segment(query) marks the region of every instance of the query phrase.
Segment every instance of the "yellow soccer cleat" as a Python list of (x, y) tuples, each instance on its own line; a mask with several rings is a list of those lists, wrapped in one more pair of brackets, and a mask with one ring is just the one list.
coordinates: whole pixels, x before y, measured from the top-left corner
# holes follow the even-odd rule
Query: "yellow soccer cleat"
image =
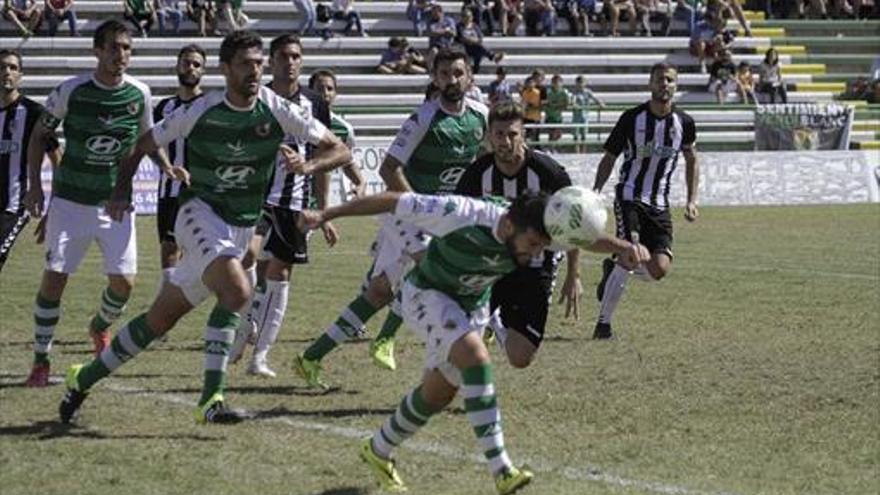
[(394, 461), (381, 458), (373, 451), (371, 440), (372, 439), (368, 438), (362, 443), (359, 455), (362, 460), (367, 464), (376, 476), (379, 486), (384, 490), (391, 493), (402, 493), (407, 491), (407, 488), (396, 470)]
[(521, 469), (512, 466), (509, 470), (499, 473), (495, 478), (495, 483), (497, 491), (499, 495), (510, 495), (529, 484), (532, 480), (534, 475), (531, 471), (525, 468)]
[(294, 361), (294, 369), (297, 374), (306, 381), (309, 388), (318, 388), (326, 390), (330, 387), (322, 382), (320, 378), (321, 368), (320, 362), (306, 359), (303, 355), (297, 355)]
[(390, 338), (378, 338), (371, 343), (370, 348), (370, 354), (375, 365), (381, 368), (389, 370), (396, 370), (396, 363), (394, 355), (394, 339)]

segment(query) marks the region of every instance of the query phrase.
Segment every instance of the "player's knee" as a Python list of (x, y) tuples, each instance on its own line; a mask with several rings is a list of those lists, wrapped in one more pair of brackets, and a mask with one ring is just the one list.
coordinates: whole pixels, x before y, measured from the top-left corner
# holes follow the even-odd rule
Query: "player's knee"
[(44, 274), (39, 291), (40, 295), (45, 299), (50, 300), (60, 300), (67, 282), (68, 276), (64, 273), (49, 271), (45, 271)]
[(375, 307), (383, 307), (390, 303), (393, 297), (390, 284), (385, 276), (384, 275), (373, 278), (370, 282), (364, 295), (365, 298)]
[(223, 288), (217, 295), (218, 303), (226, 309), (237, 312), (243, 308), (251, 298), (251, 290), (246, 284), (234, 283)]
[(108, 280), (108, 284), (113, 293), (126, 298), (130, 296), (134, 286), (134, 279), (130, 277), (112, 276)]
[(523, 369), (529, 367), (532, 362), (533, 362), (535, 354), (526, 352), (516, 351), (508, 351), (507, 355), (510, 365), (518, 369)]

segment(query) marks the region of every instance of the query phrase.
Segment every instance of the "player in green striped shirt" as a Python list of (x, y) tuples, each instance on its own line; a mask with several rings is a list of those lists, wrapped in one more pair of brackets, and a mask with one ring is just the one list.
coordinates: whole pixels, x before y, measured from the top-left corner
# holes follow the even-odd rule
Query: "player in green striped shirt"
[(66, 80), (50, 93), (42, 120), (34, 129), (28, 149), (28, 163), (31, 188), (24, 200), (33, 216), (38, 218), (43, 214), (44, 200), (40, 172), (47, 143), (54, 139), (54, 129), (62, 123), (66, 144), (61, 165), (53, 171), (52, 199), (46, 229), (46, 262), (34, 309), (35, 335), (33, 368), (27, 382), (30, 387), (47, 386), (50, 367), (49, 358), (55, 327), (60, 319), (60, 302), (69, 276), (77, 270), (92, 242), (97, 243), (101, 249), (108, 285), (101, 296), (99, 307), (88, 327), (98, 354), (109, 342), (109, 327), (122, 313), (134, 284), (137, 261), (134, 213), (127, 212), (121, 222), (113, 222), (103, 210), (113, 190), (119, 163), (129, 154), (137, 139), (152, 126), (151, 95), (148, 87), (125, 73), (130, 61), (132, 45), (131, 37), (125, 25), (117, 21), (106, 21), (95, 32), (92, 46), (99, 63), (93, 72)]
[(289, 148), (281, 148), (290, 169), (298, 173), (306, 166), (321, 169), (339, 166), (352, 160), (350, 153), (342, 143), (308, 112), (260, 84), (264, 61), (261, 38), (253, 32), (237, 31), (224, 38), (220, 48), (220, 66), (226, 81), (226, 90), (210, 92), (190, 105), (177, 109), (138, 141), (134, 153), (123, 163), (108, 211), (114, 219), (119, 219), (130, 206), (131, 181), (142, 156), (177, 138), (186, 138), (188, 186), (180, 195), (180, 208), (175, 227), (175, 236), (185, 254), (169, 282), (164, 284), (149, 310), (124, 326), (101, 355), (89, 364), (71, 366), (66, 378), (67, 391), (59, 408), (62, 423), (71, 422), (94, 384), (145, 349), (153, 340), (170, 330), (178, 320), (213, 294), (218, 301), (210, 314), (205, 333), (204, 385), (195, 414), (198, 423), (233, 423), (243, 420), (241, 414), (227, 407), (223, 395), (228, 354), (240, 319), (239, 313), (251, 296), (250, 284), (241, 263), (259, 217), (280, 146), (286, 134), (317, 147), (308, 165)]

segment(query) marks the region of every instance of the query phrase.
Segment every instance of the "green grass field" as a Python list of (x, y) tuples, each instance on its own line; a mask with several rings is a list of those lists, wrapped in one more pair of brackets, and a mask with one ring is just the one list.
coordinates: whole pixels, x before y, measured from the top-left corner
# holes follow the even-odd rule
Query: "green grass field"
[[(597, 310), (593, 294), (601, 258), (587, 255), (583, 269), (585, 291), (580, 322), (566, 321), (556, 305), (539, 359), (529, 370), (513, 370), (493, 348), (507, 446), (514, 461), (531, 463), (537, 478), (524, 494), (876, 494), (880, 488), (880, 305), (880, 206), (859, 206), (703, 209), (700, 223), (687, 225), (676, 211), (676, 261), (671, 276), (657, 285), (631, 281), (614, 321), (619, 340), (599, 343), (589, 340)], [(380, 371), (369, 362), (366, 342), (348, 344), (325, 360), (325, 379), (337, 387), (323, 395), (305, 389), (289, 364), (353, 296), (369, 263), (365, 251), (375, 230), (372, 221), (341, 222), (343, 241), (331, 251), (314, 239), (312, 264), (295, 272), (289, 311), (280, 341), (269, 358), (280, 376), (271, 382), (247, 376), (242, 363), (231, 369), (228, 396), (232, 405), (255, 413), (256, 419), (234, 427), (196, 426), (190, 416), (201, 385), (201, 339), (207, 306), (188, 317), (169, 336), (97, 386), (85, 404), (78, 427), (58, 426), (56, 409), (64, 388), (28, 389), (22, 386), (31, 362), (32, 306), (42, 267), (43, 250), (23, 234), (0, 278), (0, 494), (356, 494), (379, 493), (357, 454), (358, 440), (376, 429), (420, 376), (422, 349), (411, 334), (403, 330), (396, 373)], [(495, 493), (459, 401), (453, 409), (435, 417), (398, 455), (400, 469), (413, 494), (460, 495)], [(86, 328), (103, 286), (96, 249), (68, 285), (52, 358), (57, 380), (69, 364), (91, 358)], [(159, 279), (153, 218), (139, 219), (140, 279), (126, 317), (144, 311)], [(381, 315), (369, 323), (373, 333), (381, 322)]]

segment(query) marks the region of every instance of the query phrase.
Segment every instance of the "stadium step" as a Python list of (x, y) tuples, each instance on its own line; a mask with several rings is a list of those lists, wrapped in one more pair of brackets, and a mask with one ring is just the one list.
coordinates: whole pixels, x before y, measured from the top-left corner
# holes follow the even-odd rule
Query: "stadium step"
[(783, 75), (796, 74), (808, 74), (812, 75), (817, 74), (826, 74), (826, 64), (811, 63), (809, 64), (790, 64), (781, 66), (781, 71)]
[[(797, 55), (802, 55), (807, 53), (807, 47), (803, 45), (777, 45), (775, 44), (771, 47), (776, 50), (778, 54)], [(771, 46), (754, 46), (755, 53), (764, 54)]]
[(865, 141), (860, 141), (854, 142), (855, 146), (855, 149), (870, 150), (880, 150), (880, 140), (869, 140)]
[(839, 94), (846, 91), (846, 83), (842, 82), (802, 82), (795, 84), (796, 91), (825, 91)]

